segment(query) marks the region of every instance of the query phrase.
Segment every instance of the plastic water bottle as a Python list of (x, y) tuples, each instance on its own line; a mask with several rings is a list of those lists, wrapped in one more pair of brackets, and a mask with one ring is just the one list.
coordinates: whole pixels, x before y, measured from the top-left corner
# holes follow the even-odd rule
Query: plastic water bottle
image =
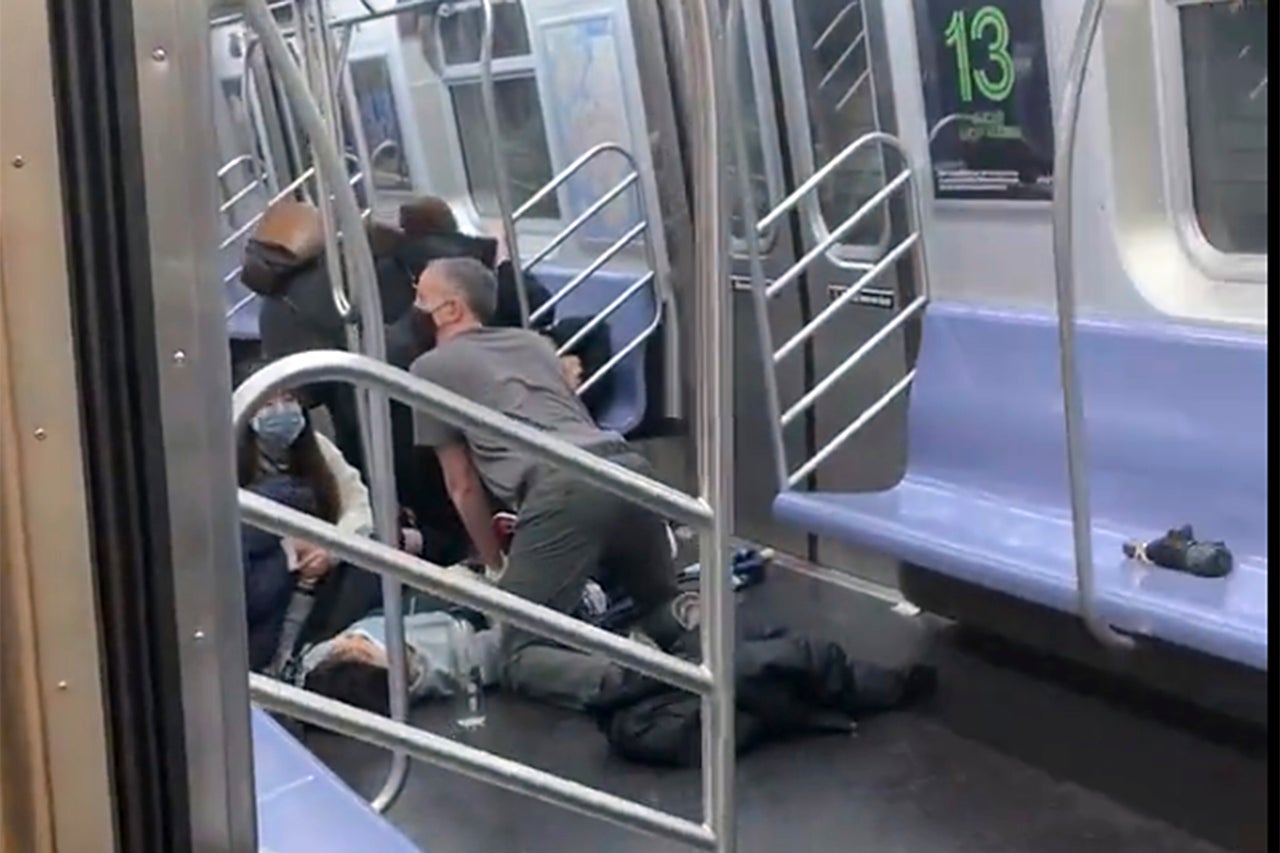
[(465, 735), (483, 728), (486, 722), (486, 714), (484, 702), (484, 685), (480, 667), (470, 659), (469, 646), (471, 631), (470, 626), (459, 622), (455, 624), (452, 638), (454, 650), (454, 670), (458, 683), (454, 699), (455, 703), (454, 725), (461, 735)]
[(479, 667), (473, 667), (462, 682), (458, 700), (458, 709), (455, 721), (457, 727), (464, 733), (474, 732), (484, 727), (486, 723), (486, 714), (484, 700), (483, 681)]

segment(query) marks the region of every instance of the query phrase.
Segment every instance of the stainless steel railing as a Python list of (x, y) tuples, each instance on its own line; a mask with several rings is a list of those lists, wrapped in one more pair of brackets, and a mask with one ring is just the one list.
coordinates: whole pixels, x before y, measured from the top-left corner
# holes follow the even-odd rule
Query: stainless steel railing
[[(359, 311), (347, 328), (349, 350), (363, 353), (376, 360), (385, 361), (385, 331), (376, 271), (362, 212), (356, 200), (332, 130), (310, 90), (308, 82), (264, 0), (245, 0), (244, 12), (247, 22), (257, 35), (312, 146), (315, 170), (323, 175), (332, 195), (321, 203), (331, 202), (344, 236), (340, 247), (346, 281), (352, 285)], [(379, 540), (393, 546), (398, 540), (398, 506), (394, 476), (389, 405), (385, 392), (375, 389), (357, 391), (362, 441), (369, 477), (375, 531)], [(392, 578), (383, 577), (383, 600), (386, 613), (390, 713), (393, 720), (402, 723), (408, 716), (407, 672), (400, 584)], [(375, 809), (385, 811), (402, 791), (409, 769), (407, 751), (394, 750), (386, 781), (372, 803)], [(346, 297), (341, 276), (331, 277), (336, 307), (341, 311)], [(328, 118), (336, 120), (336, 111), (331, 111)], [(334, 228), (334, 223), (326, 222), (326, 230)]]
[(502, 149), (502, 141), (505, 137), (499, 124), (493, 68), (494, 33), (495, 20), (492, 0), (481, 0), (483, 22), (480, 52), (480, 89), (494, 176), (494, 190), (502, 224), (504, 239), (514, 276), (521, 323), (527, 328), (530, 323), (530, 306), (524, 278), (524, 270), (520, 260), (515, 218), (510, 197), (510, 181), (506, 158)]
[[(713, 765), (723, 741), (732, 745), (732, 729), (722, 730), (732, 708), (729, 645), (725, 640), (732, 593), (728, 585), (725, 528), (707, 499), (696, 499), (536, 429), (367, 356), (333, 351), (316, 351), (289, 356), (257, 372), (236, 390), (233, 405), (236, 430), (244, 429), (253, 412), (281, 390), (317, 382), (345, 381), (369, 387), (466, 431), (483, 431), (503, 438), (531, 456), (553, 462), (600, 487), (699, 530), (705, 569), (700, 580), (704, 606), (704, 665), (683, 660), (508, 593), (468, 574), (433, 565), (388, 545), (338, 530), (337, 526), (243, 490), (239, 499), (245, 521), (270, 532), (317, 543), (340, 559), (462, 605), (478, 609), (507, 624), (535, 632), (587, 652), (601, 654), (651, 676), (702, 695), (711, 708), (702, 718)], [(703, 849), (721, 849), (711, 823), (697, 824), (512, 762), (320, 697), (256, 676), (251, 679), (251, 695), (261, 705), (367, 741), (402, 750), (469, 775), (593, 814), (633, 828), (690, 843)], [(721, 475), (720, 453), (710, 453), (705, 466), (710, 493)], [(724, 785), (707, 796), (713, 812), (723, 812)], [(709, 771), (707, 786), (719, 777)]]
[(511, 216), (515, 224), (594, 160), (612, 154), (623, 158), (629, 167), (628, 173), (617, 183), (589, 205), (522, 266), (526, 274), (548, 257), (612, 202), (630, 190), (636, 192), (642, 219), (607, 247), (581, 271), (529, 315), (529, 323), (535, 323), (638, 239), (643, 241), (648, 270), (624, 289), (558, 349), (559, 356), (567, 353), (631, 299), (647, 288), (654, 288), (654, 311), (649, 323), (621, 346), (607, 361), (586, 378), (577, 391), (583, 395), (657, 331), (663, 320), (663, 300), (655, 285), (659, 264), (652, 238), (657, 220), (642, 189), (639, 167), (631, 153), (618, 143), (601, 143), (584, 152), (521, 205)]
[(1075, 330), (1076, 308), (1072, 228), (1074, 151), (1082, 88), (1090, 56), (1104, 7), (1104, 0), (1086, 0), (1070, 56), (1055, 133), (1054, 196), (1052, 220), (1061, 381), (1063, 392), (1066, 446), (1079, 615), (1092, 635), (1106, 647), (1121, 649), (1131, 648), (1134, 642), (1104, 621), (1097, 612), (1092, 542), (1092, 523), (1086, 438), (1084, 430), (1084, 407), (1075, 355)]
[[(878, 130), (853, 141), (756, 223), (753, 203), (743, 203), (742, 211), (748, 226), (757, 335), (766, 358), (766, 395), (771, 414), (772, 443), (778, 456), (777, 475), (780, 489), (794, 488), (808, 477), (909, 387), (916, 375), (913, 368), (810, 457), (792, 470), (784, 452), (783, 430), (812, 407), (865, 359), (872, 351), (923, 310), (928, 302), (928, 279), (920, 225), (922, 218), (918, 193), (914, 191), (915, 170), (908, 152), (896, 137)], [(770, 301), (796, 282), (818, 259), (831, 251), (848, 233), (900, 192), (907, 195), (909, 221), (905, 236), (864, 269), (858, 281), (845, 290), (811, 320), (777, 347), (767, 312)], [(895, 153), (903, 167), (855, 211), (772, 282), (765, 281), (759, 260), (759, 240), (770, 228), (797, 207), (853, 157), (872, 146)], [(849, 355), (817, 380), (813, 387), (783, 411), (777, 389), (775, 367), (794, 354), (869, 285), (904, 259), (915, 261), (919, 285), (916, 297)], [(735, 144), (739, 158), (745, 157), (745, 143), (739, 139)], [(745, 195), (750, 187), (739, 187)], [(740, 121), (737, 136), (742, 136)]]
[[(324, 119), (264, 0), (245, 0), (245, 18), (261, 40), (314, 147), (316, 166), (332, 189), (338, 223), (348, 236), (341, 247), (365, 327), (351, 353), (317, 352), (296, 355), (265, 368), (245, 383), (234, 395), (237, 429), (273, 391), (310, 382), (344, 380), (359, 383), (368, 405), (365, 433), (378, 542), (342, 534), (328, 525), (245, 493), (240, 499), (248, 521), (283, 535), (296, 535), (327, 546), (338, 556), (383, 574), (391, 693), (390, 721), (255, 677), (251, 681), (252, 696), (265, 706), (393, 749), (393, 768), (373, 806), (384, 810), (403, 787), (409, 754), (639, 829), (686, 841), (702, 848), (727, 851), (734, 849), (733, 765), (732, 602), (727, 567), (725, 470), (728, 388), (723, 277), (726, 249), (717, 110), (718, 20), (702, 0), (684, 6), (695, 55), (690, 66), (699, 104), (695, 175), (699, 181), (695, 228), (702, 241), (698, 245), (699, 305), (705, 328), (699, 338), (699, 500), (609, 463), (386, 365), (380, 308), (372, 258), (359, 209)], [(555, 461), (600, 485), (698, 528), (705, 569), (701, 579), (703, 600), (702, 666), (675, 659), (405, 555), (394, 549), (395, 501), (387, 404), (388, 394), (458, 426), (498, 432), (528, 452)], [(583, 649), (604, 653), (619, 661), (703, 695), (704, 823), (696, 824), (422, 733), (406, 725), (405, 655), (400, 583), (405, 581)]]
[[(480, 0), (483, 16), (480, 61), (481, 95), (495, 177), (495, 194), (508, 253), (512, 264), (522, 322), (527, 327), (598, 271), (627, 246), (643, 234), (649, 271), (628, 287), (591, 319), (589, 324), (559, 348), (559, 354), (565, 354), (634, 296), (653, 286), (656, 306), (651, 320), (581, 384), (577, 392), (583, 395), (661, 328), (664, 316), (669, 320), (664, 343), (667, 355), (666, 400), (667, 414), (675, 418), (683, 415), (683, 401), (679, 387), (681, 364), (678, 303), (665, 277), (655, 244), (660, 237), (656, 217), (634, 156), (622, 146), (611, 142), (595, 146), (577, 158), (513, 212), (506, 160), (501, 148), (502, 130), (498, 122), (493, 66), (494, 0)], [(640, 197), (643, 221), (618, 239), (537, 311), (531, 311), (524, 275), (559, 247), (608, 204), (633, 186)], [(527, 263), (521, 263), (517, 227), (519, 220), (591, 161), (610, 151), (626, 158), (632, 173), (592, 203)]]

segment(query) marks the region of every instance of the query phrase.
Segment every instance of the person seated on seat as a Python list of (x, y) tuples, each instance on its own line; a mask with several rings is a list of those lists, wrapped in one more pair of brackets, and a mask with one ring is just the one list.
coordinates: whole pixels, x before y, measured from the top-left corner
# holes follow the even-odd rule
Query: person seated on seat
[[(238, 444), (238, 485), (317, 516), (349, 534), (368, 537), (374, 530), (369, 495), (358, 471), (346, 461), (335, 445), (315, 429), (297, 395), (287, 391), (266, 402), (252, 417)], [(380, 582), (375, 575), (339, 562), (330, 552), (315, 544), (294, 540), (265, 539), (245, 525), (242, 542), (251, 642), (251, 661), (256, 669), (269, 663), (274, 652), (289, 599), (297, 585), (315, 589), (315, 605), (301, 636), (313, 639), (331, 635), (380, 604)], [(409, 550), (419, 544), (415, 534), (402, 537)]]
[[(306, 203), (286, 198), (271, 207), (246, 245), (242, 281), (264, 297), (260, 321), (262, 349), (268, 360), (314, 349), (347, 349), (346, 326), (337, 312), (325, 264), (322, 226), (318, 209)], [(465, 534), (453, 508), (444, 497), (442, 474), (434, 475), (414, 457), (411, 416), (407, 407), (391, 402), (392, 443), (399, 505), (408, 509), (412, 526), (423, 541), (423, 555), (436, 562), (455, 561), (465, 553)], [(415, 281), (400, 256), (406, 240), (396, 228), (371, 222), (368, 235), (376, 266), (385, 327), (388, 363), (406, 370), (413, 359), (434, 344), (434, 337), (411, 316)], [(316, 383), (302, 390), (309, 405), (326, 407), (332, 419), (336, 443), (343, 456), (363, 471), (363, 449), (355, 393), (348, 384)]]
[[(424, 195), (400, 207), (400, 226), (405, 238), (399, 257), (416, 281), (428, 264), (433, 260), (454, 257), (472, 257), (495, 272), (498, 282), (498, 304), (490, 323), (499, 326), (518, 327), (522, 326), (514, 269), (503, 244), (495, 237), (463, 235), (448, 203), (439, 197)], [(531, 272), (523, 275), (530, 311), (535, 311), (550, 299), (551, 294)], [(549, 326), (554, 320), (554, 309), (540, 319), (540, 325)]]
[[(587, 580), (595, 575), (603, 587), (617, 586), (636, 602), (640, 629), (665, 650), (687, 639), (698, 609), (681, 600), (664, 521), (649, 511), (568, 475), (557, 466), (539, 461), (502, 439), (482, 431), (460, 431), (424, 412), (415, 411), (415, 440), (438, 455), (450, 496), (484, 565), (500, 574), (498, 584), (502, 589), (568, 614), (579, 606)], [(494, 273), (474, 259), (449, 259), (431, 262), (418, 282), (416, 308), (433, 319), (438, 345), (412, 363), (412, 374), (637, 472), (649, 475), (649, 464), (620, 435), (601, 429), (569, 386), (550, 342), (534, 331), (489, 326), (498, 297)], [(606, 659), (559, 647), (508, 625), (502, 639), (502, 681), (513, 690), (573, 707), (586, 707), (616, 668)], [(492, 524), (490, 495), (519, 516), (505, 568)]]
[[(252, 237), (246, 242), (241, 273), (242, 284), (263, 297), (259, 320), (262, 358), (270, 360), (315, 349), (347, 349), (346, 326), (335, 305), (324, 253), (324, 234), (319, 210), (309, 203), (289, 198), (278, 201), (267, 210)], [(369, 227), (385, 323), (404, 316), (412, 304), (412, 292), (416, 279), (401, 265), (394, 253), (400, 241), (397, 231), (375, 223)], [(365, 469), (355, 395), (350, 386), (339, 383), (317, 383), (305, 389), (309, 405), (326, 407), (332, 419), (336, 444), (356, 469)]]

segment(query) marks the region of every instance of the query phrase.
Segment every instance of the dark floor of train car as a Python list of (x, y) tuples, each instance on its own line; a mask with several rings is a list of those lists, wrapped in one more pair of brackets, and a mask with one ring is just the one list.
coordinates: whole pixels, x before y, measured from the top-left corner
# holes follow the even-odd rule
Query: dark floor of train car
[[(1171, 725), (1145, 707), (1113, 705), (1076, 682), (1069, 688), (1022, 656), (976, 651), (960, 631), (937, 632), (931, 651), (942, 675), (941, 691), (926, 708), (867, 721), (856, 737), (816, 738), (772, 745), (741, 758), (737, 776), (740, 848), (745, 853), (867, 850), (908, 853), (950, 851), (1047, 853), (1266, 850), (1268, 796), (1265, 739), (1260, 733), (1228, 741), (1192, 725)], [(660, 851), (685, 849), (419, 763), (389, 817), (429, 853), (576, 853), (580, 851)], [(474, 739), (475, 745), (691, 818), (701, 811), (698, 773), (648, 769), (609, 757), (601, 734), (583, 717), (504, 696), (491, 695), (486, 728)], [(744, 618), (785, 623), (833, 638), (871, 659), (891, 662), (919, 644), (919, 622), (895, 614), (884, 602), (777, 569), (765, 584), (748, 593), (740, 608)], [(358, 790), (368, 795), (380, 785), (386, 768), (385, 752), (315, 731), (307, 744)], [(448, 732), (451, 708), (445, 703), (417, 708), (413, 722), (428, 729)]]

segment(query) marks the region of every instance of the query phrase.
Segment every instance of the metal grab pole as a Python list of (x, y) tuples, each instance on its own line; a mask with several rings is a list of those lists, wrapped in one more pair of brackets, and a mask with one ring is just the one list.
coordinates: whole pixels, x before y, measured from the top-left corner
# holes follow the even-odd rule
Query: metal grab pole
[[(307, 129), (313, 162), (317, 160), (316, 151), (320, 135), (331, 142), (337, 138), (337, 149), (341, 149), (341, 129), (340, 114), (333, 96), (329, 65), (323, 0), (303, 0), (301, 24), (299, 30), (302, 40), (302, 53), (310, 81), (310, 88), (316, 92), (316, 102), (320, 109), (323, 133), (318, 135)], [(315, 169), (316, 206), (320, 214), (324, 238), (325, 265), (336, 309), (343, 321), (350, 323), (355, 321), (357, 314), (346, 293), (346, 278), (331, 205), (330, 182), (322, 169)], [(345, 175), (337, 183), (345, 183)]]
[(516, 228), (509, 192), (509, 176), (502, 146), (502, 134), (499, 126), (493, 71), (494, 28), (495, 28), (493, 0), (481, 0), (483, 15), (483, 27), (480, 57), (482, 107), (487, 125), (495, 188), (495, 199), (499, 209), (508, 258), (513, 273), (522, 326), (528, 327), (530, 322), (530, 306), (525, 284), (524, 272), (519, 256)]
[[(306, 79), (289, 51), (265, 0), (245, 0), (244, 15), (274, 64), (295, 111), (313, 141), (316, 172), (324, 172), (334, 191), (335, 209), (344, 234), (344, 253), (365, 321), (364, 350), (371, 358), (385, 361), (385, 331), (373, 257), (359, 207), (345, 175), (344, 162), (328, 133), (317, 105), (308, 90)], [(379, 539), (393, 547), (398, 541), (398, 507), (391, 454), (391, 433), (389, 404), (385, 392), (379, 390), (368, 393), (368, 423), (362, 434), (366, 447), (375, 530)], [(390, 716), (399, 722), (408, 719), (408, 691), (401, 586), (393, 579), (384, 579), (382, 585), (387, 635)], [(403, 751), (395, 751), (385, 784), (372, 803), (376, 810), (385, 811), (402, 790), (408, 773), (408, 755)]]
[(336, 85), (340, 87), (344, 103), (349, 117), (352, 137), (359, 173), (363, 179), (366, 203), (366, 209), (373, 213), (376, 209), (376, 188), (373, 156), (369, 148), (361, 114), (359, 101), (350, 67), (346, 60), (346, 51), (352, 42), (349, 32), (338, 67), (334, 71)]
[(544, 430), (482, 406), (459, 395), (370, 357), (336, 350), (314, 350), (284, 357), (255, 372), (235, 389), (233, 404), (237, 430), (250, 413), (281, 390), (321, 382), (351, 382), (370, 386), (408, 406), (424, 410), (461, 431), (477, 430), (511, 443), (519, 452), (554, 462), (569, 473), (673, 521), (701, 528), (709, 525), (714, 513), (706, 502), (607, 461), (593, 453), (556, 439)]
[(588, 786), (419, 729), (393, 723), (377, 715), (252, 673), (249, 678), (250, 692), (259, 705), (334, 732), (391, 749), (410, 749), (415, 757), (450, 771), (629, 829), (681, 842), (701, 850), (715, 850), (715, 841), (704, 826)]
[(764, 387), (769, 416), (770, 437), (773, 450), (778, 491), (786, 490), (788, 468), (782, 426), (772, 413), (780, 411), (776, 372), (771, 357), (773, 352), (772, 331), (769, 324), (766, 285), (761, 257), (758, 222), (754, 196), (752, 190), (742, 107), (743, 99), (742, 85), (737, 72), (745, 29), (745, 0), (731, 0), (726, 13), (726, 81), (740, 212), (748, 248), (752, 303), (755, 329), (764, 373)]
[(718, 0), (686, 0), (683, 4), (692, 92), (693, 188), (698, 337), (697, 348), (697, 471), (700, 494), (714, 512), (711, 524), (700, 531), (699, 547), (702, 612), (702, 657), (714, 676), (713, 691), (702, 699), (702, 756), (704, 819), (716, 840), (716, 850), (727, 853), (736, 849), (736, 820), (734, 786), (736, 753), (734, 683), (734, 599), (727, 566), (728, 523), (732, 511), (727, 490), (725, 455), (731, 453), (731, 420), (726, 323), (728, 291), (726, 264), (729, 245), (724, 213), (725, 181), (721, 151), (723, 124), (720, 82), (729, 76), (724, 66), (724, 34)]
[(1075, 357), (1075, 328), (1076, 312), (1073, 260), (1072, 188), (1074, 149), (1083, 82), (1104, 6), (1103, 0), (1086, 0), (1070, 57), (1057, 125), (1054, 173), (1053, 242), (1060, 353), (1060, 368), (1064, 399), (1066, 450), (1072, 518), (1078, 606), (1081, 618), (1092, 635), (1107, 647), (1121, 649), (1132, 648), (1132, 639), (1121, 634), (1100, 618), (1096, 610), (1087, 448), (1079, 373)]

